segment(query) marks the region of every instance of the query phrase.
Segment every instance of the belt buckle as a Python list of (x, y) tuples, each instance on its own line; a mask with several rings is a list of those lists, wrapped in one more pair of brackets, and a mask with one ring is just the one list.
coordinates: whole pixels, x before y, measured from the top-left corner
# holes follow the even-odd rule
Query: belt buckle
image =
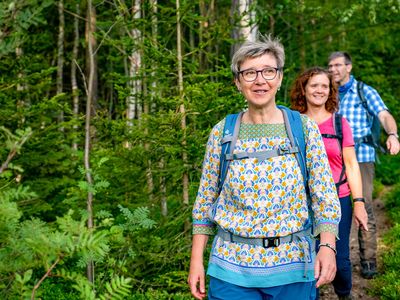
[(277, 247), (280, 245), (280, 238), (278, 237), (272, 237), (268, 238), (263, 238), (263, 246), (264, 248)]

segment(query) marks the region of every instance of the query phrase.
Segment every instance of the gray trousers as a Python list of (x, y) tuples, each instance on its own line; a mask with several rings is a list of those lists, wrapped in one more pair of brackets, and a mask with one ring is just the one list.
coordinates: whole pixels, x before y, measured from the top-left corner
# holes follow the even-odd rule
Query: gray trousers
[(375, 164), (372, 162), (367, 162), (365, 163), (359, 163), (361, 173), (363, 189), (363, 196), (365, 199), (365, 206), (368, 216), (368, 232), (363, 230), (359, 229), (358, 233), (360, 254), (360, 258), (361, 262), (366, 261), (376, 261), (377, 244), (376, 227), (376, 220), (374, 215), (372, 198), (373, 186), (373, 181), (375, 173)]

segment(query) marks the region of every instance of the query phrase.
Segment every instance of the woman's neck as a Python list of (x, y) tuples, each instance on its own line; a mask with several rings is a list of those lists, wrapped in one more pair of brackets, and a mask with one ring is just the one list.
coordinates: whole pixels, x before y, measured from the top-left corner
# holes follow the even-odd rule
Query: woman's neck
[(283, 123), (283, 117), (282, 113), (279, 108), (275, 105), (269, 107), (258, 108), (250, 107), (244, 114), (241, 120), (245, 123), (256, 124), (274, 124)]
[(332, 115), (333, 114), (326, 110), (325, 106), (316, 107), (308, 106), (308, 108), (306, 112), (305, 113), (306, 115), (315, 121), (319, 124), (325, 121), (331, 117)]

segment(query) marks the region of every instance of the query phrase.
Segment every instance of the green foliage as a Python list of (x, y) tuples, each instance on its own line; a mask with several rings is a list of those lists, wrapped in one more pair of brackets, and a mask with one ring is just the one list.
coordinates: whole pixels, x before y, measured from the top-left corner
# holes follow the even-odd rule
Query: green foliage
[(380, 299), (400, 299), (400, 276), (398, 272), (398, 267), (400, 264), (400, 190), (400, 184), (396, 184), (384, 197), (385, 206), (394, 225), (385, 235), (383, 239), (385, 249), (380, 260), (383, 265), (382, 268), (382, 272), (377, 278), (372, 281), (372, 293), (380, 297)]
[[(190, 207), (182, 204), (182, 173), (188, 172), (190, 204), (194, 201), (198, 187), (205, 145), (211, 128), (227, 114), (244, 109), (247, 104), (234, 86), (229, 66), (232, 46), (238, 42), (232, 38), (232, 29), (240, 16), (231, 13), (232, 0), (202, 1), (182, 1), (181, 8), (185, 116), (179, 113), (180, 102), (177, 71), (176, 8), (174, 1), (159, 2), (156, 12), (148, 1), (141, 1), (142, 18), (135, 19), (129, 2), (96, 1), (96, 36), (97, 88), (91, 124), (90, 171), (83, 168), (84, 125), (87, 77), (85, 25), (86, 1), (65, 1), (63, 93), (57, 93), (58, 15), (56, 0), (9, 0), (0, 2), (0, 95), (1, 161), (5, 161), (11, 149), (17, 150), (17, 154), (0, 177), (0, 299), (13, 299), (30, 296), (33, 287), (55, 262), (55, 266), (36, 292), (38, 299), (102, 299), (124, 297), (128, 290), (132, 293), (127, 299), (190, 299), (186, 283), (190, 251)], [(286, 50), (286, 64), (282, 88), (277, 97), (278, 103), (287, 104), (292, 80), (302, 68), (317, 65), (324, 66), (330, 51), (348, 50), (354, 59), (354, 75), (377, 89), (396, 118), (400, 120), (400, 111), (397, 104), (400, 94), (398, 67), (400, 63), (398, 52), (400, 15), (398, 1), (319, 2), (315, 1), (274, 1), (258, 0), (252, 6), (257, 14), (257, 23), (261, 33), (272, 33), (281, 38)], [(377, 166), (376, 194), (387, 184), (394, 185), (400, 169), (398, 157), (381, 156), (382, 163)], [(75, 115), (72, 105), (71, 72), (72, 63), (78, 67), (79, 113)], [(87, 230), (86, 200), (88, 191), (93, 194), (95, 225), (92, 231)], [(71, 62), (75, 13), (79, 18), (79, 50), (76, 62)], [(127, 127), (126, 112), (128, 97), (136, 102), (137, 114)], [(132, 53), (137, 50), (142, 54), (138, 73), (129, 74)], [(93, 285), (85, 278), (85, 266), (90, 261), (94, 261), (96, 278)], [(398, 197), (393, 194), (387, 204), (393, 219), (398, 217)], [(167, 202), (168, 214), (164, 217), (160, 208), (164, 198)], [(86, 170), (93, 176), (93, 183), (89, 184), (86, 179)], [(132, 38), (132, 31), (140, 30), (141, 38)], [(137, 80), (141, 88), (133, 89), (132, 80)], [(187, 153), (188, 161), (183, 164), (182, 153)], [(181, 128), (185, 119), (186, 129)]]
[(155, 226), (156, 222), (148, 218), (149, 212), (148, 208), (144, 207), (140, 207), (135, 209), (133, 213), (128, 209), (123, 207), (119, 204), (118, 206), (122, 213), (126, 221), (126, 223), (121, 226), (122, 229), (128, 231), (132, 233), (136, 232), (139, 228), (151, 229)]
[(131, 279), (129, 278), (125, 278), (122, 276), (120, 277), (116, 277), (112, 278), (110, 282), (106, 283), (105, 287), (107, 291), (104, 295), (100, 295), (100, 299), (102, 300), (115, 299), (125, 299), (130, 293), (131, 284), (130, 286)]
[(65, 279), (61, 277), (52, 277), (45, 280), (41, 285), (36, 297), (45, 300), (51, 300), (55, 299), (60, 300), (79, 300), (84, 299), (80, 295), (76, 290), (72, 288), (72, 282)]
[[(384, 241), (386, 250), (382, 256), (381, 260), (383, 265), (382, 268), (383, 273), (373, 280), (372, 286), (372, 290), (373, 294), (378, 296), (382, 299), (400, 299), (400, 276), (398, 271), (398, 267), (400, 263), (400, 223), (397, 223), (385, 236)], [(397, 214), (398, 221), (400, 221), (400, 214)]]
[(398, 182), (398, 180), (397, 180), (400, 176), (400, 157), (398, 156), (392, 156), (388, 154), (389, 155), (381, 155), (379, 156), (380, 164), (376, 164), (376, 176), (383, 184), (388, 185), (392, 185)]

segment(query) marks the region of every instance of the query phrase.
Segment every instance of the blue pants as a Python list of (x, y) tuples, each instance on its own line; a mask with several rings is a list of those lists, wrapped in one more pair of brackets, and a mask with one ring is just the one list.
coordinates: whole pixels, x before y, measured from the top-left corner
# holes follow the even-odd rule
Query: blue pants
[[(339, 198), (341, 207), (341, 214), (342, 212), (341, 220), (339, 224), (339, 239), (336, 243), (337, 254), (336, 257), (337, 270), (336, 275), (332, 283), (334, 288), (335, 293), (339, 296), (345, 296), (351, 294), (352, 282), (352, 268), (350, 258), (350, 248), (349, 244), (352, 220), (352, 205), (350, 196), (345, 196), (347, 197)], [(319, 290), (317, 290), (317, 295), (316, 299), (319, 299)], [(316, 244), (318, 252), (319, 242), (317, 242)]]
[(334, 287), (335, 293), (339, 296), (345, 296), (350, 294), (352, 286), (352, 268), (350, 258), (350, 248), (349, 244), (351, 227), (352, 223), (352, 203), (349, 195), (348, 197), (339, 198), (341, 206), (341, 211), (342, 215), (341, 220), (339, 224), (339, 239), (336, 243), (337, 253), (336, 257), (337, 265), (337, 272), (334, 280), (332, 283)]
[(210, 277), (208, 296), (208, 300), (286, 300), (291, 300), (296, 299), (307, 300), (311, 300), (315, 299), (316, 291), (315, 286), (315, 282), (299, 282), (280, 286), (267, 288), (250, 288), (238, 286), (213, 277)]

